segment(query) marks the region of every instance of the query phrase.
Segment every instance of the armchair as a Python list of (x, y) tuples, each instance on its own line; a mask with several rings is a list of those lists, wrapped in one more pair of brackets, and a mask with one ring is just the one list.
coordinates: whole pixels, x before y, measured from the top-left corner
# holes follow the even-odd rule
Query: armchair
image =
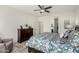
[(11, 39), (3, 39), (1, 40), (0, 38), (0, 53), (8, 53), (12, 51), (13, 47), (13, 40)]

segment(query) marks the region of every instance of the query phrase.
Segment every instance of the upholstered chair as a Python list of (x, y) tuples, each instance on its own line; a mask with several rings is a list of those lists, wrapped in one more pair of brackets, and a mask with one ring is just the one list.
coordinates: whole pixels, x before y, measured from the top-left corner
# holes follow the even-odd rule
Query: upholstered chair
[(8, 53), (12, 51), (13, 47), (13, 39), (0, 39), (0, 53)]

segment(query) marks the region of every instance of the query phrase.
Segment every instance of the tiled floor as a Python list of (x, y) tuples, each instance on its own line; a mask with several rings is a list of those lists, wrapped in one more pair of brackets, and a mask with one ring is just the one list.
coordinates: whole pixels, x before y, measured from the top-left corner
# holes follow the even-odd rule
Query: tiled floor
[(26, 42), (22, 42), (24, 43), (14, 43), (13, 49), (12, 53), (28, 53), (28, 48), (26, 46)]

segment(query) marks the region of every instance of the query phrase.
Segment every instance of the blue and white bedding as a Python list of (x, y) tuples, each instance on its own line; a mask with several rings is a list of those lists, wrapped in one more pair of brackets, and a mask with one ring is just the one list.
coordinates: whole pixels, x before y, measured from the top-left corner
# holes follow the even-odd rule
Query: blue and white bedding
[[(37, 50), (47, 53), (70, 53), (74, 52), (73, 49), (74, 51), (74, 46), (70, 43), (72, 40), (67, 41), (69, 42), (66, 41), (65, 43), (61, 44), (60, 41), (61, 43), (61, 39), (59, 35), (60, 34), (55, 33), (51, 33), (47, 32), (46, 33), (38, 34), (40, 35), (32, 36), (28, 41), (28, 46)], [(79, 37), (78, 36), (78, 38), (79, 38)]]

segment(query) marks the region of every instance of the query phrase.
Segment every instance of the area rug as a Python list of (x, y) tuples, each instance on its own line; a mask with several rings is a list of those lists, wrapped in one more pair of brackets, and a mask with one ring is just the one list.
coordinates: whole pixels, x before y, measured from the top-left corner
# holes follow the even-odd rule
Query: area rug
[(26, 46), (26, 42), (21, 42), (23, 43), (14, 43), (13, 46), (13, 51), (10, 53), (28, 53), (28, 48)]

